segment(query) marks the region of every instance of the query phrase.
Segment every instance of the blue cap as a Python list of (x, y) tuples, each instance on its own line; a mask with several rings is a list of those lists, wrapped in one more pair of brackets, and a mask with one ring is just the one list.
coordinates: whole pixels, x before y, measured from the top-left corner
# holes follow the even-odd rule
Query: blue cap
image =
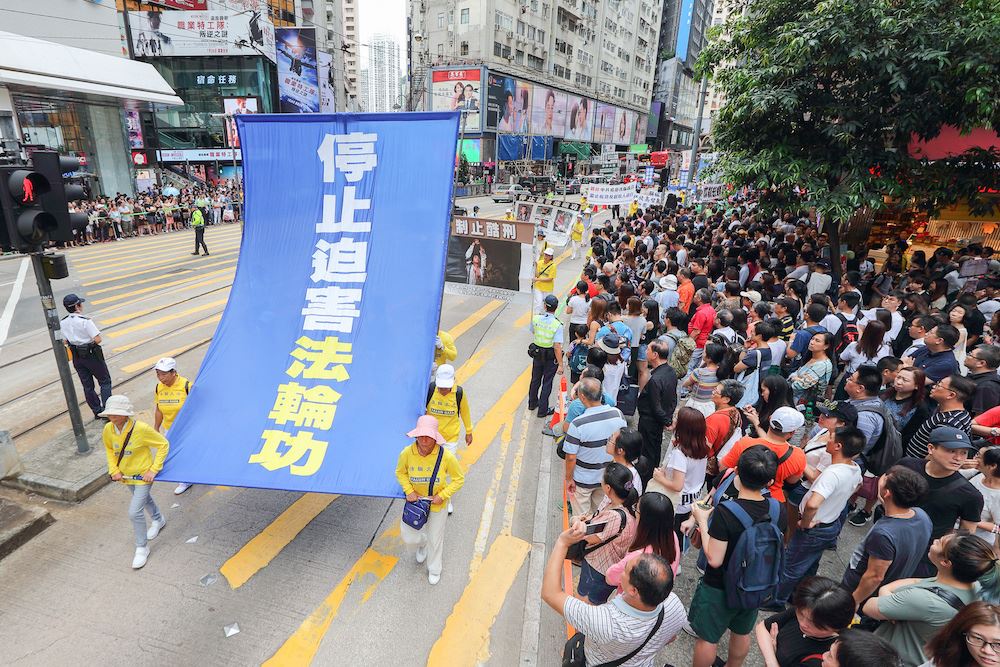
[(544, 304), (547, 308), (553, 309), (558, 307), (559, 302), (557, 296), (550, 294), (545, 296), (543, 300)]
[(977, 449), (972, 443), (969, 434), (962, 430), (954, 427), (946, 426), (941, 426), (932, 430), (929, 436), (929, 442), (933, 445), (950, 449)]
[(85, 299), (75, 294), (70, 293), (66, 295), (63, 300), (63, 304), (65, 308), (69, 309), (73, 309), (77, 305), (81, 303), (85, 302)]

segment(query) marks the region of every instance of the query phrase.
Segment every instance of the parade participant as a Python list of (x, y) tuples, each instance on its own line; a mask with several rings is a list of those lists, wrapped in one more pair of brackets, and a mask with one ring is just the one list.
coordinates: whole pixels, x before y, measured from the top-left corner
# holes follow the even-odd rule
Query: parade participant
[(205, 230), (205, 222), (204, 215), (200, 207), (193, 209), (191, 216), (191, 225), (195, 232), (195, 248), (191, 255), (199, 255), (199, 248), (204, 249), (204, 256), (209, 256), (209, 252), (204, 240)]
[[(176, 370), (176, 361), (170, 357), (164, 357), (157, 362), (154, 368), (158, 380), (154, 392), (155, 399), (154, 428), (157, 432), (167, 433), (190, 393), (191, 383), (188, 379), (178, 374)], [(191, 484), (181, 482), (174, 490), (175, 495), (179, 495), (189, 489)]]
[(457, 348), (453, 337), (447, 331), (439, 330), (435, 342), (435, 347), (434, 362), (432, 372), (436, 370), (438, 366), (455, 361), (457, 357)]
[(556, 266), (554, 260), (554, 251), (552, 247), (546, 247), (541, 257), (536, 264), (534, 277), (532, 281), (533, 311), (536, 314), (545, 312), (543, 308), (543, 295), (550, 293), (554, 290), (554, 281), (556, 273)]
[[(156, 538), (166, 523), (151, 495), (152, 483), (162, 468), (169, 450), (169, 442), (147, 423), (133, 419), (134, 411), (131, 401), (125, 395), (113, 395), (108, 398), (101, 416), (108, 419), (102, 434), (109, 474), (113, 481), (120, 481), (129, 487), (132, 496), (129, 508), (129, 516), (133, 526), (136, 549), (131, 568), (140, 569), (146, 564), (149, 554), (148, 541)], [(144, 511), (149, 511), (152, 521), (147, 530)]]
[[(400, 536), (407, 547), (416, 546), (416, 563), (426, 563), (429, 583), (433, 586), (439, 582), (441, 577), (445, 528), (447, 513), (441, 511), (452, 496), (465, 482), (464, 472), (456, 457), (443, 446), (446, 441), (438, 430), (438, 420), (432, 416), (425, 415), (418, 418), (415, 428), (405, 435), (416, 440), (401, 451), (396, 468), (396, 477), (404, 493), (407, 503), (416, 503), (422, 500), (429, 500), (429, 511), (421, 528), (415, 528), (402, 519), (400, 523)], [(445, 477), (452, 479), (445, 485)]]
[(544, 418), (554, 413), (554, 409), (548, 408), (554, 374), (563, 372), (562, 340), (564, 336), (562, 323), (553, 315), (559, 304), (555, 295), (549, 294), (543, 298), (545, 313), (532, 315), (533, 347), (534, 353), (528, 399), (528, 411), (538, 409), (538, 418)]
[(570, 230), (570, 236), (572, 252), (571, 259), (577, 259), (579, 250), (585, 231), (584, 224), (580, 216), (576, 216)]
[[(473, 432), (468, 399), (462, 386), (456, 386), (454, 366), (444, 363), (436, 369), (434, 382), (428, 389), (426, 412), (438, 420), (439, 430), (445, 439), (444, 447), (452, 454), (456, 454), (460, 429), (464, 424), (465, 432), (465, 442), (468, 447), (473, 441)], [(454, 512), (453, 501), (449, 499), (447, 511), (449, 515)]]
[[(63, 300), (63, 305), (70, 314), (61, 320), (60, 325), (62, 336), (72, 354), (72, 360), (82, 385), (86, 401), (96, 419), (112, 393), (112, 383), (101, 345), (102, 339), (100, 331), (91, 319), (82, 315), (85, 299), (75, 294), (67, 294)], [(95, 379), (100, 388), (100, 397), (95, 390)]]

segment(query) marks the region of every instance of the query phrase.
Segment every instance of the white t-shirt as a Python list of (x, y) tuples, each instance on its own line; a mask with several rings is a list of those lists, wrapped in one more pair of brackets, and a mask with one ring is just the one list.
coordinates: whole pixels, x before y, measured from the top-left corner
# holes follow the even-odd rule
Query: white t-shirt
[[(803, 447), (805, 453), (807, 466), (811, 466), (821, 472), (831, 464), (831, 456), (826, 450), (826, 444), (828, 437), (828, 433), (827, 429), (817, 426), (811, 438), (807, 441)], [(811, 488), (812, 484), (804, 475), (802, 478), (802, 485), (807, 489)]]
[(848, 373), (853, 373), (862, 365), (866, 364), (871, 365), (877, 364), (879, 360), (890, 355), (892, 351), (887, 344), (883, 343), (879, 348), (873, 358), (869, 358), (858, 349), (856, 341), (849, 343), (840, 357), (841, 362), (844, 363)]
[(838, 463), (829, 465), (812, 484), (812, 488), (803, 498), (800, 504), (800, 511), (804, 512), (807, 502), (813, 493), (821, 494), (824, 499), (817, 511), (814, 520), (816, 524), (831, 523), (838, 519), (848, 501), (862, 481), (862, 474), (860, 469), (855, 463), (845, 464)]
[[(1000, 490), (987, 487), (983, 482), (984, 476), (979, 474), (969, 480), (980, 492), (984, 500), (984, 504), (981, 519), (983, 521), (989, 521), (995, 523), (1000, 523)], [(987, 531), (977, 528), (975, 534), (984, 539), (988, 544), (993, 545), (996, 541), (997, 535)]]
[[(891, 317), (891, 327), (885, 336), (886, 341), (890, 343), (898, 337), (904, 323), (904, 319), (901, 313), (895, 311), (890, 313)], [(876, 319), (876, 309), (860, 310), (859, 317), (858, 323), (860, 329), (866, 326), (868, 322)]]
[(675, 509), (675, 513), (685, 513), (690, 511), (691, 505), (698, 497), (705, 480), (707, 463), (707, 458), (697, 459), (688, 458), (678, 447), (673, 447), (666, 464), (667, 470), (676, 470), (684, 473), (685, 477), (681, 491), (681, 502)]
[(572, 295), (567, 303), (572, 310), (569, 321), (570, 324), (580, 325), (587, 324), (590, 305), (589, 301), (580, 295)]
[(90, 344), (101, 333), (93, 321), (87, 317), (75, 313), (69, 315), (61, 320), (60, 325), (61, 331), (66, 341), (71, 344), (80, 346)]
[(841, 321), (832, 313), (828, 313), (822, 320), (820, 324), (823, 327), (829, 332), (835, 336), (837, 335), (841, 326)]
[(810, 295), (820, 293), (825, 293), (830, 287), (832, 283), (832, 276), (816, 272), (813, 272), (810, 276), (809, 281), (807, 284), (807, 293)]
[(603, 368), (605, 376), (602, 385), (603, 391), (612, 397), (617, 398), (621, 381), (627, 368), (628, 364), (623, 361), (616, 364), (606, 363)]
[(787, 343), (785, 341), (778, 339), (779, 340), (769, 341), (767, 344), (771, 351), (772, 357), (771, 365), (778, 365), (785, 356), (787, 347)]

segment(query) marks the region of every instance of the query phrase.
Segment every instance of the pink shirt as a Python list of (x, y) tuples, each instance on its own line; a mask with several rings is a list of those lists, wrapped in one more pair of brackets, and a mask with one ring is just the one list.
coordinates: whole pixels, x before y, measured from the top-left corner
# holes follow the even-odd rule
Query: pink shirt
[[(628, 552), (621, 560), (610, 566), (605, 575), (605, 579), (608, 584), (618, 586), (618, 592), (622, 593), (621, 581), (626, 565), (635, 558), (644, 553), (652, 553), (652, 547), (648, 546), (641, 550), (636, 550)], [(676, 575), (679, 567), (681, 552), (676, 533), (673, 533), (675, 556), (671, 566), (673, 574)]]

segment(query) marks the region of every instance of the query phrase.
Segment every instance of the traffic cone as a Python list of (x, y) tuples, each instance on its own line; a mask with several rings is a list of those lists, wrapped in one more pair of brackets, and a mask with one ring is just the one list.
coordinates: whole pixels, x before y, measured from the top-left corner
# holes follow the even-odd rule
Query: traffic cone
[(566, 414), (565, 403), (567, 391), (567, 381), (564, 374), (561, 378), (560, 386), (559, 407), (554, 413), (548, 427), (554, 430), (555, 426), (563, 421), (563, 416)]

